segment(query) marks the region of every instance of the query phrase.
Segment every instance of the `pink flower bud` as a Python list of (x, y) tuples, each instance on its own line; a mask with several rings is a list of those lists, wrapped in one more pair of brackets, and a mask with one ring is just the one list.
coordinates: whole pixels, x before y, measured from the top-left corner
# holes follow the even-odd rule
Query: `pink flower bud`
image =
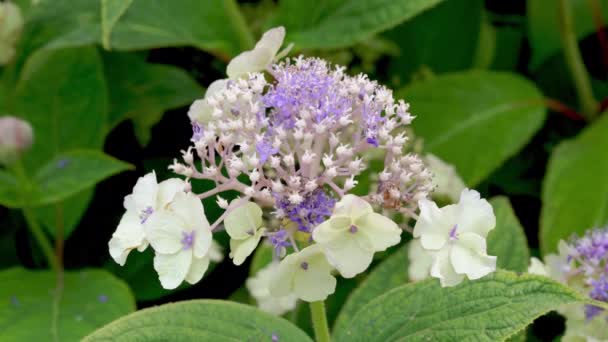
[(27, 122), (18, 118), (10, 116), (0, 117), (0, 164), (7, 164), (13, 162), (22, 153), (28, 150), (31, 146), (33, 142), (33, 133), (31, 125)]

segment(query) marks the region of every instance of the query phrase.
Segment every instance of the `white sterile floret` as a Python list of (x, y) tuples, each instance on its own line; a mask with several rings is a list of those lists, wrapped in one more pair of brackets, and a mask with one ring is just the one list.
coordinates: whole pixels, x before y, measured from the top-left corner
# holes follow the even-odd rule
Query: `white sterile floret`
[(421, 244), (419, 239), (415, 239), (410, 241), (408, 247), (408, 259), (410, 263), (408, 267), (408, 273), (410, 281), (420, 281), (426, 279), (430, 277), (430, 271), (432, 267), (435, 254), (435, 252), (424, 249)]
[(424, 158), (425, 163), (433, 175), (432, 179), (432, 183), (434, 187), (433, 197), (446, 198), (455, 203), (458, 200), (461, 193), (466, 187), (464, 183), (453, 166), (445, 162), (432, 154), (427, 154)]
[(269, 290), (271, 295), (278, 298), (284, 297), (293, 294), (298, 298), (308, 302), (325, 300), (329, 295), (334, 293), (336, 285), (336, 278), (331, 275), (332, 267), (328, 262), (320, 246), (315, 244), (305, 248), (298, 252), (289, 255), (280, 262), (278, 270), (272, 278)]
[(235, 265), (241, 265), (245, 260), (256, 248), (260, 240), (264, 235), (266, 228), (261, 227), (263, 223), (262, 216), (262, 210), (256, 203), (249, 202), (232, 210), (227, 216), (224, 223), (226, 231), (230, 237), (230, 252), (229, 257), (232, 258)]
[(282, 44), (285, 37), (285, 31), (284, 27), (276, 27), (266, 32), (258, 42), (253, 50), (243, 52), (230, 61), (226, 71), (229, 78), (234, 79), (252, 72), (256, 72), (263, 71), (272, 64)]
[(375, 252), (382, 251), (400, 242), (401, 230), (395, 222), (384, 216), (374, 212), (370, 204), (364, 200), (354, 195), (345, 195), (336, 205), (331, 217), (313, 230), (313, 240), (321, 246), (329, 261), (340, 273), (344, 278), (351, 278), (367, 269), (371, 263)]
[(472, 280), (480, 278), (496, 270), (496, 257), (486, 255), (486, 238), (489, 231), (495, 228), (496, 220), (492, 207), (485, 199), (481, 199), (477, 191), (465, 189), (461, 194), (459, 204), (449, 205), (439, 209), (435, 203), (425, 199), (419, 201), (420, 213), (419, 218), (414, 228), (414, 238), (420, 238), (421, 245), (424, 249), (436, 252), (431, 270), (431, 276), (439, 278), (442, 286), (453, 286), (458, 284), (466, 277)]
[(144, 226), (148, 221), (151, 215), (157, 211), (162, 209), (173, 200), (177, 193), (184, 191), (186, 183), (180, 179), (176, 178), (169, 179), (158, 184), (155, 173), (151, 172), (142, 177), (140, 177), (133, 189), (133, 193), (125, 197), (124, 204), (126, 211), (121, 220), (109, 243), (109, 252), (115, 262), (123, 266), (131, 250), (136, 249), (142, 252), (149, 245), (145, 235)]
[(217, 263), (220, 263), (224, 258), (223, 249), (221, 245), (217, 242), (214, 240), (212, 240), (208, 254), (210, 261)]
[(544, 263), (539, 259), (535, 257), (531, 257), (529, 266), (527, 272), (531, 274), (541, 275), (544, 276), (548, 276), (547, 268), (546, 267)]
[(210, 252), (212, 241), (212, 233), (201, 202), (194, 194), (181, 192), (176, 194), (174, 200), (168, 204), (166, 209), (158, 211), (151, 215), (145, 227), (145, 232), (149, 242), (155, 251), (154, 267), (158, 274), (163, 287), (167, 289), (173, 289), (179, 286), (184, 280), (193, 285), (202, 278), (208, 267), (210, 259)]
[(190, 107), (187, 114), (192, 122), (196, 122), (200, 124), (205, 124), (212, 120), (213, 116), (213, 112), (214, 108), (210, 103), (212, 96), (225, 88), (227, 84), (228, 80), (222, 79), (214, 82), (208, 87), (206, 92), (204, 98), (200, 99), (194, 101)]
[(251, 295), (256, 301), (260, 310), (279, 316), (296, 308), (297, 298), (293, 293), (282, 297), (273, 297), (270, 293), (269, 288), (273, 279), (273, 278), (279, 269), (279, 262), (272, 262), (256, 273), (255, 276), (248, 278), (246, 282), (246, 287)]

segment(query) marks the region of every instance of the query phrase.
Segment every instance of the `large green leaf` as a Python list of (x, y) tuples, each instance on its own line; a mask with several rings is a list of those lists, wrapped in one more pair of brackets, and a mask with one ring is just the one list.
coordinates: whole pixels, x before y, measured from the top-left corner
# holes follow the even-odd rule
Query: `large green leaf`
[(542, 95), (532, 83), (515, 74), (484, 71), (471, 71), (467, 72), (448, 74), (417, 83), (403, 89), (398, 95), (411, 104), (411, 111), (416, 117), (413, 124), (416, 134), (424, 139), (426, 151), (436, 155), (455, 166), (467, 185), (474, 186), (483, 180), (507, 159), (519, 151), (532, 137), (542, 125), (546, 114)]
[(134, 0), (101, 0), (101, 19), (102, 41), (103, 47), (110, 50), (110, 38), (111, 32), (115, 24), (130, 6)]
[[(562, 48), (560, 34), (559, 6), (558, 1), (552, 0), (529, 0), (527, 3), (527, 9), (528, 27), (532, 54), (531, 67), (536, 68), (547, 58), (559, 52)], [(608, 0), (599, 0), (601, 14), (590, 5), (594, 2), (587, 0), (568, 0), (573, 19), (573, 29), (575, 34), (579, 39), (595, 31), (593, 13), (596, 13), (604, 18), (608, 17)]]
[(541, 249), (545, 254), (557, 250), (558, 240), (569, 238), (573, 233), (581, 234), (588, 229), (608, 223), (608, 160), (607, 156), (608, 146), (608, 115), (604, 114), (601, 118), (583, 131), (577, 138), (561, 143), (553, 152), (548, 164), (547, 173), (543, 182), (542, 199), (543, 206), (541, 211), (540, 230)]
[(166, 110), (189, 104), (198, 98), (203, 96), (203, 89), (184, 70), (171, 66), (146, 63), (144, 59), (132, 54), (122, 53), (104, 54), (104, 63), (108, 85), (112, 85), (109, 89), (110, 102), (109, 115), (109, 127), (113, 127), (124, 119), (132, 119), (135, 124), (137, 136), (143, 144), (147, 143), (150, 137), (150, 128), (159, 121)]
[(33, 191), (29, 194), (28, 205), (33, 206), (37, 206), (55, 203), (76, 194), (93, 186), (98, 182), (108, 177), (132, 167), (126, 163), (94, 150), (77, 150), (58, 155), (57, 157), (50, 161), (39, 170), (33, 178)]
[(401, 48), (401, 54), (390, 61), (390, 73), (392, 78), (398, 77), (403, 83), (407, 83), (412, 75), (422, 67), (429, 68), (434, 72), (444, 72), (468, 69), (472, 66), (478, 44), (483, 5), (483, 0), (452, 0), (443, 2), (433, 8), (387, 32), (386, 36), (398, 44)]
[(84, 341), (106, 341), (110, 340), (131, 341), (238, 341), (242, 340), (257, 341), (270, 341), (278, 339), (280, 341), (311, 341), (309, 337), (295, 326), (282, 318), (276, 317), (250, 306), (225, 301), (211, 300), (192, 300), (145, 309), (120, 319), (102, 328), (85, 338)]
[(519, 332), (539, 316), (564, 304), (586, 300), (583, 296), (562, 285), (545, 277), (524, 274), (520, 276), (508, 271), (498, 271), (491, 275), (475, 281), (466, 281), (455, 287), (441, 288), (438, 281), (434, 279), (399, 287), (375, 299), (360, 309), (354, 317), (346, 323), (348, 327), (335, 335), (334, 341), (364, 341), (368, 342), (379, 341), (385, 342), (401, 340), (414, 341), (496, 341), (503, 340)]
[(0, 272), (0, 292), (4, 302), (0, 309), (0, 329), (3, 341), (76, 341), (101, 326), (135, 310), (135, 302), (129, 288), (121, 281), (106, 271), (91, 269), (65, 273), (62, 288), (57, 292), (55, 272), (47, 271), (32, 271), (19, 268), (12, 268)]
[(338, 48), (350, 46), (375, 34), (393, 27), (415, 16), (439, 3), (444, 0), (333, 0), (329, 1), (317, 0), (306, 1), (294, 0), (285, 0), (280, 3), (279, 15), (275, 22), (286, 26), (287, 32), (286, 42), (294, 42), (297, 49), (310, 48)]
[(496, 218), (496, 228), (489, 233), (487, 241), (489, 255), (498, 256), (497, 261), (497, 267), (503, 269), (521, 272), (525, 272), (528, 268), (530, 256), (525, 232), (513, 210), (507, 197), (495, 197), (490, 200), (491, 205), (493, 206)]
[(238, 36), (226, 15), (224, 4), (222, 0), (174, 0), (170, 1), (162, 0), (133, 0), (128, 9), (124, 10), (118, 18), (114, 16), (105, 18), (106, 22), (114, 21), (113, 29), (109, 33), (109, 47), (120, 50), (145, 49), (172, 46), (181, 46), (190, 45), (204, 50), (220, 52), (229, 56), (235, 55), (240, 49)]

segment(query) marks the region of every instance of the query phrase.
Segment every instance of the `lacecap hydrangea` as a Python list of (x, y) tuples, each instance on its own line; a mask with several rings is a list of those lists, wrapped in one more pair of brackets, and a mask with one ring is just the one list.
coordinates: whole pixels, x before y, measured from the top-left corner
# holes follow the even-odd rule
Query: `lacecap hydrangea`
[[(431, 173), (416, 154), (406, 152), (408, 139), (405, 128), (414, 120), (405, 101), (394, 99), (392, 91), (363, 75), (348, 76), (344, 67), (333, 65), (321, 59), (301, 57), (280, 59), (287, 51), (279, 52), (285, 35), (284, 29), (280, 26), (265, 33), (254, 49), (243, 53), (232, 60), (227, 69), (228, 78), (212, 83), (203, 98), (194, 102), (188, 113), (192, 126), (192, 143), (169, 168), (186, 179), (160, 182), (150, 178), (148, 191), (138, 183), (130, 200), (124, 202), (127, 212), (124, 224), (129, 223), (137, 234), (125, 233), (127, 229), (119, 227), (110, 245), (116, 260), (122, 264), (131, 249), (143, 250), (150, 243), (156, 254), (154, 265), (164, 287), (173, 288), (183, 281), (196, 282), (201, 278), (210, 260), (213, 233), (224, 229), (230, 238), (230, 258), (240, 266), (262, 242), (271, 245), (274, 252), (273, 266), (267, 268), (248, 285), (269, 311), (280, 312), (293, 307), (290, 297), (313, 302), (323, 300), (335, 290), (337, 274), (348, 279), (366, 271), (375, 254), (399, 243), (406, 223), (400, 226), (392, 219), (398, 214), (406, 219), (417, 218), (418, 202), (426, 200), (433, 189)], [(361, 175), (368, 168), (370, 155), (380, 155), (384, 166), (366, 194), (353, 195)], [(200, 201), (213, 196), (224, 211), (216, 221), (208, 223)], [(190, 184), (197, 180), (213, 181), (215, 188), (195, 195)], [(230, 200), (222, 197), (225, 191), (237, 191), (240, 195)], [(278, 306), (268, 302), (270, 296), (284, 301)]]

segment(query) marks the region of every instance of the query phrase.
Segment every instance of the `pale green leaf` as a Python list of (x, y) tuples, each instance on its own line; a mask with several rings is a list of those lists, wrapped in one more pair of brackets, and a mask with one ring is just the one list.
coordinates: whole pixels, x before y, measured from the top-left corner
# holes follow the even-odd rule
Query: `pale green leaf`
[(110, 34), (109, 44), (113, 49), (124, 50), (146, 49), (173, 46), (193, 46), (207, 51), (220, 52), (229, 56), (235, 55), (240, 51), (238, 35), (233, 29), (226, 15), (223, 2), (219, 0), (174, 0), (170, 1), (162, 0), (133, 0), (129, 7), (115, 23)]
[(556, 251), (559, 239), (568, 239), (572, 234), (582, 234), (588, 229), (605, 225), (608, 221), (608, 160), (607, 156), (608, 146), (608, 117), (605, 113), (601, 118), (581, 132), (577, 138), (563, 142), (555, 148), (550, 158), (545, 178), (543, 182), (541, 219), (540, 220), (540, 237), (541, 247), (544, 254)]
[[(532, 52), (531, 67), (536, 68), (546, 59), (559, 52), (562, 48), (560, 34), (559, 3), (554, 0), (527, 0), (527, 10), (528, 28)], [(570, 10), (572, 14), (574, 34), (580, 39), (595, 31), (595, 27), (593, 15), (596, 13), (604, 18), (608, 18), (608, 0), (597, 0), (600, 5), (601, 14), (591, 5), (597, 1), (581, 0), (567, 0), (570, 6)]]
[(135, 302), (129, 288), (121, 281), (106, 271), (91, 269), (64, 273), (63, 289), (56, 293), (56, 274), (50, 271), (32, 271), (19, 268), (12, 268), (0, 272), (0, 295), (4, 304), (0, 307), (0, 329), (3, 341), (78, 341), (87, 334), (109, 322), (135, 310)]
[(231, 302), (215, 300), (192, 300), (146, 309), (122, 318), (108, 325), (86, 337), (83, 341), (107, 341), (111, 340), (132, 341), (237, 341), (245, 340), (258, 341), (271, 341), (274, 335), (281, 341), (312, 341), (309, 337), (295, 326), (282, 318), (276, 317), (250, 306)]
[(447, 74), (411, 85), (399, 92), (398, 96), (411, 104), (410, 111), (417, 117), (412, 123), (417, 136), (423, 137), (425, 150), (454, 165), (467, 185), (474, 186), (478, 184), (510, 157), (517, 153), (532, 137), (542, 125), (546, 113), (542, 95), (533, 84), (520, 76), (508, 73), (481, 71)]
[(110, 37), (113, 27), (119, 19), (125, 12), (129, 7), (134, 0), (101, 0), (101, 21), (102, 39), (102, 43), (105, 49), (110, 49)]
[(363, 0), (327, 1), (317, 0), (309, 1), (287, 0), (280, 3), (281, 7), (276, 22), (285, 25), (287, 30), (286, 42), (294, 42), (297, 49), (314, 48), (340, 48), (349, 46), (368, 38), (375, 34), (393, 27), (440, 3), (443, 0)]
[(525, 232), (513, 210), (507, 197), (494, 197), (489, 201), (493, 207), (496, 218), (496, 228), (488, 233), (487, 243), (489, 255), (498, 256), (497, 261), (497, 267), (503, 269), (521, 272), (525, 272), (528, 268), (530, 256)]
[(498, 272), (475, 281), (466, 281), (455, 287), (441, 288), (437, 280), (433, 279), (396, 288), (375, 299), (360, 309), (354, 317), (346, 323), (347, 329), (342, 330), (334, 336), (334, 341), (363, 341), (367, 342), (380, 341), (384, 342), (405, 340), (410, 341), (498, 341), (503, 340), (519, 332), (539, 316), (564, 304), (587, 300), (569, 288), (545, 277), (524, 274), (519, 276), (507, 271)]
[(132, 168), (129, 164), (118, 160), (98, 151), (92, 150), (77, 150), (72, 152), (62, 153), (42, 167), (33, 178), (34, 187), (28, 198), (28, 205), (33, 206), (37, 206), (54, 203), (65, 199), (82, 191), (94, 186), (98, 182), (106, 178), (125, 170)]

